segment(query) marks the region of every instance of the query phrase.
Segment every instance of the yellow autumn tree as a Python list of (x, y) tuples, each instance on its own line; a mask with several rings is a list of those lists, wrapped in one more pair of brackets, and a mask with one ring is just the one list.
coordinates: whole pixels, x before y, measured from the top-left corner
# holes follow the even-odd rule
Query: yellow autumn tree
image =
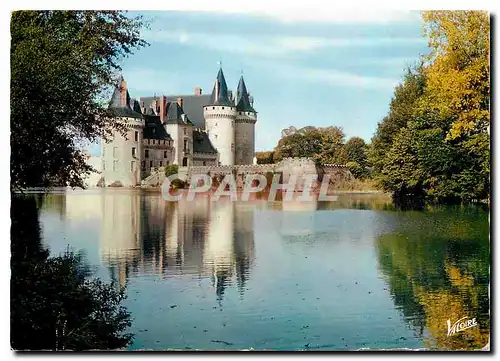
[(447, 135), (447, 140), (453, 140), (489, 131), (490, 111), (490, 18), (488, 13), (483, 11), (424, 11), (422, 14), (424, 22), (424, 30), (427, 37), (431, 51), (427, 58), (429, 65), (426, 70), (427, 79), (426, 94), (426, 105), (434, 110), (438, 111), (442, 118), (452, 120), (451, 128)]

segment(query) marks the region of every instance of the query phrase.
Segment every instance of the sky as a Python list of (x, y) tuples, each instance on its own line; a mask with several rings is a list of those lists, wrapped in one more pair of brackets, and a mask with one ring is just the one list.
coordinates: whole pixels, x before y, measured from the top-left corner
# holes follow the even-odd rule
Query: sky
[[(235, 91), (242, 72), (249, 91), (254, 97), (258, 118), (256, 125), (256, 151), (272, 150), (281, 136), (281, 130), (292, 125), (298, 128), (310, 125), (318, 127), (339, 126), (344, 130), (346, 137), (358, 136), (369, 142), (379, 121), (387, 114), (394, 88), (401, 80), (406, 67), (417, 62), (420, 56), (428, 52), (427, 42), (422, 33), (422, 24), (419, 12), (368, 9), (364, 11), (311, 11), (289, 12), (280, 8), (267, 11), (246, 13), (233, 11), (165, 11), (140, 13), (151, 22), (150, 28), (141, 33), (151, 45), (137, 51), (123, 62), (123, 75), (127, 82), (131, 97), (177, 94), (193, 94), (195, 87), (200, 86), (204, 93), (211, 93), (220, 62), (229, 88)], [(96, 146), (90, 151), (95, 154), (100, 148)]]

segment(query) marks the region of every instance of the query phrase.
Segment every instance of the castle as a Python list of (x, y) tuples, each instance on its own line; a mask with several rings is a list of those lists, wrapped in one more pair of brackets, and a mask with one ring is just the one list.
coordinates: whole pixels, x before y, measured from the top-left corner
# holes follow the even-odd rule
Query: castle
[(125, 134), (115, 131), (110, 139), (101, 141), (101, 179), (105, 186), (113, 185), (132, 186), (141, 184), (141, 180), (171, 164), (175, 164), (181, 167), (202, 166), (218, 166), (249, 165), (253, 163), (255, 148), (255, 124), (257, 120), (257, 113), (253, 107), (253, 99), (247, 89), (242, 75), (235, 96), (228, 88), (222, 69), (220, 68), (211, 94), (202, 94), (202, 88), (196, 87), (193, 95), (181, 95), (142, 97), (138, 100), (130, 98), (126, 82), (122, 77), (114, 91), (108, 107), (118, 122), (125, 126)]

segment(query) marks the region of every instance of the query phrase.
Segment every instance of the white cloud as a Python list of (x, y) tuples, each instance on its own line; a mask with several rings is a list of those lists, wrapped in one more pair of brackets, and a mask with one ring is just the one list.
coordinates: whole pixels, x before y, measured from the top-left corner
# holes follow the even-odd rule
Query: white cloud
[(259, 1), (254, 0), (250, 2), (219, 1), (217, 2), (206, 1), (196, 4), (191, 4), (184, 2), (178, 2), (168, 5), (168, 10), (201, 12), (221, 14), (241, 14), (253, 16), (260, 16), (273, 18), (283, 22), (341, 23), (354, 23), (383, 24), (387, 23), (417, 21), (419, 20), (419, 13), (411, 10), (394, 7), (394, 3), (390, 8), (371, 8), (367, 6), (351, 6), (337, 2), (328, 3), (321, 0), (309, 0), (306, 2), (292, 2), (288, 1), (286, 5), (280, 1), (279, 2)]
[(283, 78), (297, 80), (307, 83), (320, 83), (338, 87), (353, 87), (369, 89), (391, 89), (400, 82), (398, 79), (352, 73), (335, 69), (315, 68), (298, 66), (277, 61), (253, 61), (247, 63), (247, 66), (258, 68), (260, 73), (266, 72), (273, 76), (277, 76)]
[(146, 31), (142, 34), (147, 41), (154, 42), (179, 43), (184, 45), (201, 47), (206, 49), (241, 54), (261, 56), (284, 56), (291, 53), (312, 51), (335, 47), (374, 47), (378, 46), (416, 43), (425, 44), (425, 39), (421, 37), (375, 37), (337, 38), (294, 36), (267, 36), (263, 37), (223, 34), (212, 34), (196, 32), (186, 32), (182, 30), (174, 31), (160, 31)]

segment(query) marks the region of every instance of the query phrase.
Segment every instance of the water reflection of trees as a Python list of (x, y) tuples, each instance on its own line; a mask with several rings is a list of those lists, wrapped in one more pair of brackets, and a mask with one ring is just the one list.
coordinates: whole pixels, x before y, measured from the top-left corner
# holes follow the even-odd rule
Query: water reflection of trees
[[(428, 214), (412, 212), (403, 214), (402, 226), (394, 232), (379, 236), (376, 242), (377, 253), (380, 269), (387, 279), (394, 303), (402, 312), (405, 318), (420, 336), (424, 335), (428, 348), (456, 350), (461, 349), (477, 349), (485, 346), (489, 339), (489, 273), (488, 214), (470, 209), (454, 213), (443, 211)], [(479, 326), (448, 337), (447, 319), (452, 323), (465, 316), (476, 319)], [(428, 335), (423, 334), (426, 328)]]
[(228, 285), (235, 285), (243, 294), (254, 257), (253, 220), (253, 210), (232, 202), (214, 202), (207, 198), (201, 198), (193, 202), (165, 202), (159, 194), (115, 194), (111, 192), (101, 197), (102, 215), (101, 257), (110, 270), (110, 274), (113, 279), (119, 279), (123, 287), (128, 279), (136, 275), (155, 274), (161, 277), (210, 277), (217, 296), (221, 300)]

